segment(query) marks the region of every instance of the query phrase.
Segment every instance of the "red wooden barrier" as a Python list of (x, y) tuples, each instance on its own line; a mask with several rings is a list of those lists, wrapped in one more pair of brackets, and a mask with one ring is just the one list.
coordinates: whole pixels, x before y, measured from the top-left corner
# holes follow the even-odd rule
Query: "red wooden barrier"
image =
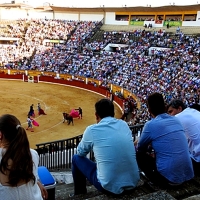
[[(60, 84), (73, 86), (85, 89), (96, 92), (102, 95), (106, 96), (106, 95), (108, 91), (106, 87), (99, 86), (95, 86), (92, 84), (87, 84), (83, 81), (73, 79), (73, 80), (56, 79), (52, 76), (39, 76), (39, 81), (47, 82), (56, 83)], [(9, 79), (17, 79), (22, 80), (23, 78), (23, 74), (9, 74), (11, 75), (4, 73), (0, 73), (0, 78)], [(114, 100), (122, 109), (123, 107), (123, 100), (119, 98), (116, 96), (114, 96)], [(36, 76), (34, 76), (34, 82), (38, 82), (38, 77)], [(25, 78), (26, 80), (26, 77)]]

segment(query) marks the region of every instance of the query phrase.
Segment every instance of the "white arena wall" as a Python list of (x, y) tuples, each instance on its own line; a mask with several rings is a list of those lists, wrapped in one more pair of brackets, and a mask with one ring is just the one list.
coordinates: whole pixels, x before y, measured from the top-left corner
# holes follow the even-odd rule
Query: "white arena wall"
[[(22, 18), (27, 18), (27, 13), (28, 11), (23, 9), (15, 8), (0, 8), (0, 19), (9, 20), (16, 20)], [(16, 17), (17, 15), (17, 19)]]
[(0, 8), (0, 20), (9, 20), (26, 19), (24, 18), (31, 19), (42, 19), (46, 18), (48, 19), (52, 19), (54, 18), (53, 13), (52, 11), (37, 11), (33, 9), (28, 9), (12, 8), (6, 9), (8, 8)]
[(79, 20), (79, 14), (77, 13), (69, 13), (55, 12), (54, 15), (55, 19), (70, 20), (74, 20), (75, 21)]
[(186, 26), (190, 27), (188, 26), (194, 26), (194, 27), (196, 26), (200, 26), (200, 20), (196, 21), (184, 21), (182, 22), (182, 26), (186, 27)]
[(45, 19), (43, 18), (50, 19), (54, 19), (53, 12), (51, 11), (41, 11), (35, 12), (34, 10), (30, 10), (32, 11), (29, 11), (29, 16), (26, 18), (31, 19)]
[(81, 12), (77, 13), (71, 12), (64, 13), (60, 12), (54, 12), (54, 15), (55, 19), (71, 20), (75, 20), (88, 21), (100, 21), (104, 18), (104, 14), (102, 13), (85, 13)]
[(99, 13), (80, 13), (80, 20), (87, 21), (92, 21), (90, 20), (95, 21), (100, 21), (104, 18), (104, 14), (102, 13), (97, 14)]
[(105, 15), (105, 24), (112, 25), (129, 25), (129, 22), (127, 21), (119, 21), (115, 20), (115, 12), (106, 12)]

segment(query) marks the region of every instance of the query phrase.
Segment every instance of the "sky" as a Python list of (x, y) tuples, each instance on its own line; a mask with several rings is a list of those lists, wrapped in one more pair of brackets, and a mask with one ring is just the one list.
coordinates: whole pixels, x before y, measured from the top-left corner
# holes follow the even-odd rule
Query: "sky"
[[(47, 2), (54, 6), (73, 7), (120, 7), (124, 7), (143, 6), (148, 6), (146, 5), (153, 7), (171, 5), (187, 5), (200, 4), (200, 0), (153, 0), (138, 0), (140, 1), (134, 0), (46, 0), (48, 1), (42, 0), (15, 0), (16, 3), (25, 3), (36, 7), (37, 6), (41, 6), (45, 3)], [(11, 3), (12, 0), (0, 0), (0, 3)]]

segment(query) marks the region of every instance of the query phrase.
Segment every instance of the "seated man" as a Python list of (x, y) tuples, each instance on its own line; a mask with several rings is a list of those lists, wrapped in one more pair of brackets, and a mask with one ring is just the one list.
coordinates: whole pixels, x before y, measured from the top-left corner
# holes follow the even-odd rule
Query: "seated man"
[(190, 107), (187, 108), (181, 100), (172, 100), (168, 106), (168, 113), (177, 117), (182, 124), (185, 132), (186, 137), (188, 141), (190, 156), (192, 160), (194, 172), (195, 175), (200, 176), (200, 112), (197, 110), (198, 108), (197, 105), (193, 105), (192, 107), (197, 108), (197, 109), (189, 108)]
[[(86, 179), (92, 184), (100, 191), (105, 193), (114, 194), (121, 194), (123, 191), (130, 190), (136, 187), (140, 178), (139, 173), (138, 166), (136, 160), (135, 149), (132, 140), (132, 134), (130, 129), (125, 121), (114, 118), (114, 105), (111, 100), (106, 99), (102, 99), (95, 104), (95, 112), (97, 124), (94, 124), (87, 127), (83, 135), (83, 137), (77, 148), (77, 155), (74, 155), (72, 159), (72, 172), (74, 183), (74, 193), (75, 195), (87, 193), (86, 184)], [(96, 162), (90, 160), (85, 156), (92, 150), (93, 150)]]
[[(153, 183), (164, 187), (169, 185), (180, 184), (193, 178), (194, 174), (191, 160), (189, 155), (189, 151), (188, 147), (187, 142), (183, 128), (180, 122), (177, 118), (171, 116), (165, 113), (165, 105), (164, 100), (162, 95), (158, 93), (154, 93), (149, 96), (147, 100), (147, 104), (149, 112), (153, 118), (145, 124), (140, 138), (138, 142), (137, 152), (137, 156), (138, 166)], [(154, 153), (151, 152), (153, 148)]]

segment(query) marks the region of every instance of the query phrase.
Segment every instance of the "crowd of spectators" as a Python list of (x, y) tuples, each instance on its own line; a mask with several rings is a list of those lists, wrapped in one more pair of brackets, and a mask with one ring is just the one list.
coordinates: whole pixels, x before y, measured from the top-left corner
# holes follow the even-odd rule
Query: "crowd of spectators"
[(153, 16), (151, 19), (151, 17), (149, 18), (139, 17), (135, 17), (133, 16), (131, 20), (132, 21), (154, 21), (154, 20)]
[[(162, 93), (165, 97), (166, 103), (175, 98), (180, 98), (188, 105), (195, 103), (199, 103), (200, 87), (200, 62), (199, 58), (200, 52), (200, 37), (186, 35), (181, 31), (172, 37), (163, 30), (157, 31), (148, 31), (140, 29), (130, 32), (124, 31), (118, 32), (114, 31), (110, 32), (104, 32), (101, 38), (91, 41), (90, 38), (94, 33), (94, 29), (98, 26), (100, 22), (84, 21), (45, 20), (35, 20), (18, 22), (18, 24), (30, 24), (25, 28), (12, 26), (13, 30), (20, 35), (24, 35), (22, 42), (17, 45), (0, 47), (0, 54), (7, 58), (7, 62), (3, 67), (27, 70), (33, 70), (55, 72), (69, 74), (76, 76), (90, 77), (101, 81), (102, 86), (108, 86), (108, 84), (115, 84), (135, 94), (141, 101), (141, 109), (134, 109), (133, 114), (134, 117), (133, 124), (138, 124), (146, 122), (149, 118), (145, 102), (148, 95), (153, 92), (157, 92)], [(122, 44), (127, 44), (122, 48), (118, 48), (113, 53), (104, 49), (109, 43)], [(44, 43), (44, 39), (55, 40), (61, 40), (65, 43)], [(150, 47), (154, 47), (150, 56), (149, 51)], [(155, 48), (160, 46), (160, 49)]]

